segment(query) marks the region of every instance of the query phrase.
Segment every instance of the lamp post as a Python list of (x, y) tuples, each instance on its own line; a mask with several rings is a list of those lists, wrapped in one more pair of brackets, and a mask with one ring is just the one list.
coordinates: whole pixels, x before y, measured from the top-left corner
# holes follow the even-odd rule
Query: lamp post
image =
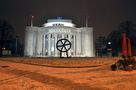
[(109, 56), (112, 56), (112, 42), (110, 41), (106, 44), (108, 44), (107, 47), (107, 51)]
[(16, 36), (15, 41), (15, 53), (17, 56), (18, 52), (18, 36)]
[(33, 27), (33, 22), (34, 16), (32, 14), (31, 19), (31, 27)]

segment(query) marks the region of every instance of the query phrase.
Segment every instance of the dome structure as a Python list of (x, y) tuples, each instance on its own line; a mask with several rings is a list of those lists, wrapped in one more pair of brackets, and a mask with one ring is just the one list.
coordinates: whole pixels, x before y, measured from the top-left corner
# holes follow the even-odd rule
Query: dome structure
[(48, 18), (47, 23), (46, 23), (42, 26), (46, 27), (59, 26), (71, 27), (75, 27), (75, 26), (72, 22), (72, 20), (64, 19), (49, 19)]

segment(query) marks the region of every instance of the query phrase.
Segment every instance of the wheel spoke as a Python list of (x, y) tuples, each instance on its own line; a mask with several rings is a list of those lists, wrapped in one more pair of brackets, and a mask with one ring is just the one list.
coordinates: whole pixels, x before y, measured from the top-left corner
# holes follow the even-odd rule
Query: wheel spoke
[(69, 44), (65, 44), (65, 46), (71, 45)]
[(62, 40), (61, 41), (62, 46), (64, 44)]
[(65, 47), (64, 45), (65, 51), (67, 51), (66, 45)]
[(57, 47), (63, 47), (63, 45), (57, 45)]
[(65, 40), (64, 44), (66, 44), (67, 40)]
[(63, 48), (63, 46), (61, 49), (62, 52)]

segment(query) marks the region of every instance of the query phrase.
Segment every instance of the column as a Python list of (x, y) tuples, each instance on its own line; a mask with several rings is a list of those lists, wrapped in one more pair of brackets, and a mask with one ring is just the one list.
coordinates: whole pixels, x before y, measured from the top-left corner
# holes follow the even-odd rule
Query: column
[(75, 34), (73, 39), (74, 41), (74, 56), (76, 56), (76, 42), (75, 38), (76, 40)]
[[(62, 57), (65, 57), (66, 55), (66, 53), (62, 52)], [(64, 34), (62, 34), (62, 40), (64, 38)]]
[(50, 44), (51, 46), (51, 34), (48, 34), (48, 56), (51, 56), (51, 51), (50, 46), (51, 48)]
[(91, 28), (90, 31), (90, 49), (91, 47), (90, 52), (91, 57), (94, 57), (95, 56), (94, 51), (94, 45), (93, 32), (93, 28)]
[(45, 54), (44, 52), (45, 48), (45, 35), (42, 35), (42, 56), (46, 55)]
[[(71, 43), (72, 44), (71, 40), (71, 36), (72, 35), (68, 34), (68, 39)], [(68, 55), (71, 56), (71, 48), (68, 52)]]
[(56, 46), (57, 40), (57, 34), (55, 34), (54, 38), (55, 36), (55, 38), (54, 42), (55, 41), (54, 47), (55, 53), (55, 57), (57, 57), (57, 50)]
[(38, 34), (39, 36), (38, 31), (36, 31), (35, 37), (36, 35), (35, 47), (35, 56), (38, 56), (39, 55), (38, 50)]
[(62, 34), (62, 40), (64, 38), (64, 34)]
[(81, 33), (79, 32), (77, 32), (76, 37), (76, 42), (75, 40), (76, 44), (76, 56), (81, 56)]
[(43, 34), (42, 36), (42, 57), (43, 55)]
[(51, 56), (55, 56), (55, 47), (54, 44), (55, 46), (55, 41), (54, 34), (52, 34), (51, 41)]
[(81, 31), (81, 53), (83, 57), (85, 54), (85, 46), (86, 42), (85, 44), (85, 38), (84, 31)]

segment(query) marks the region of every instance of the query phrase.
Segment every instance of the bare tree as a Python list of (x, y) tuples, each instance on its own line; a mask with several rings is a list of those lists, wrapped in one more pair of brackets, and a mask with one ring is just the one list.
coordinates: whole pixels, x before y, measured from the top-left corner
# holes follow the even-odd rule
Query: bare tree
[(97, 56), (101, 56), (106, 55), (107, 51), (106, 53), (106, 38), (104, 37), (99, 37), (96, 41), (95, 46), (96, 50), (96, 54)]
[(127, 21), (120, 23), (118, 29), (113, 31), (108, 35), (107, 40), (108, 40), (112, 42), (112, 48), (114, 53), (116, 54), (121, 51), (122, 47), (121, 49), (122, 41), (122, 32), (126, 32), (128, 38), (129, 37), (131, 40), (133, 50), (133, 52), (136, 52), (136, 46), (135, 48), (136, 44), (136, 41), (135, 43), (136, 37), (136, 33), (135, 35), (136, 31), (136, 27), (135, 24), (131, 21)]
[(15, 39), (15, 32), (13, 27), (6, 21), (0, 21), (0, 58), (2, 55), (2, 50), (4, 49), (2, 49), (5, 42), (10, 42), (10, 39), (11, 41), (14, 37)]
[(117, 53), (121, 51), (121, 38), (122, 40), (121, 32), (119, 30), (115, 30), (109, 34), (107, 38), (107, 41), (110, 41), (111, 43), (112, 52), (113, 56), (117, 56), (119, 54)]
[(126, 32), (127, 37), (129, 37), (131, 41), (133, 54), (136, 54), (136, 46), (135, 48), (136, 44), (136, 41), (135, 43), (136, 37), (136, 25), (131, 21), (124, 21), (126, 22), (122, 22), (119, 26), (119, 30), (122, 32)]
[(126, 21), (121, 23), (120, 24), (118, 30), (121, 32), (126, 32), (127, 36), (127, 37), (131, 38), (134, 34), (135, 31), (136, 33), (135, 28), (136, 27), (135, 24), (131, 21)]

